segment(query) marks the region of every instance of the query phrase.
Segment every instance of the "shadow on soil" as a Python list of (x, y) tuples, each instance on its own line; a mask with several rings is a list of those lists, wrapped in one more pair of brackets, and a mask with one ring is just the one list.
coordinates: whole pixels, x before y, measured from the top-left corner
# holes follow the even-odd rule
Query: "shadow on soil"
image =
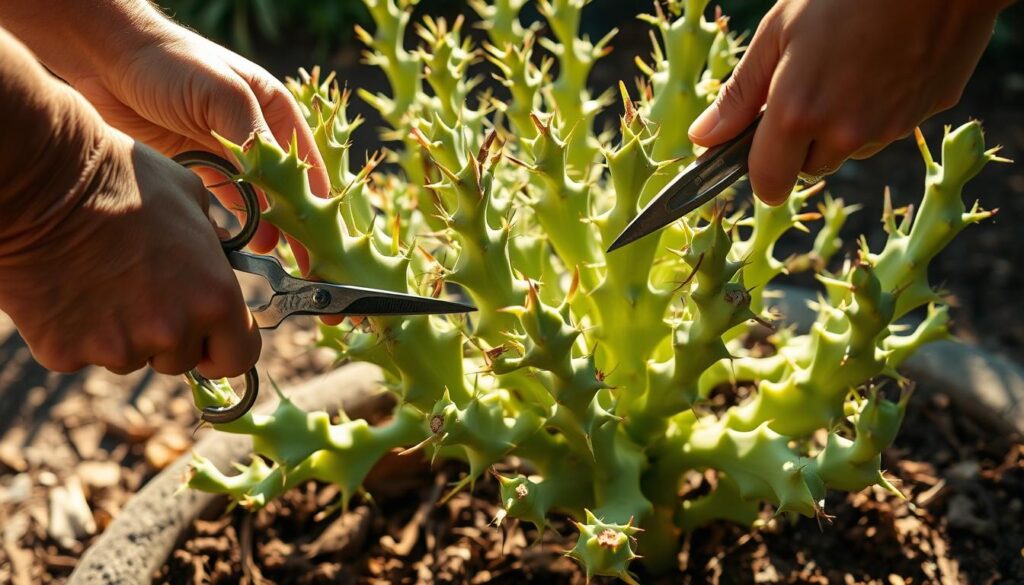
[(81, 389), (84, 382), (85, 370), (69, 374), (57, 374), (46, 369), (35, 361), (29, 349), (17, 331), (10, 330), (0, 343), (0, 415), (0, 440), (14, 427), (19, 426), (25, 429), (26, 433), (22, 441), (22, 446), (31, 444), (41, 425), (49, 419), (50, 412), (72, 391)]

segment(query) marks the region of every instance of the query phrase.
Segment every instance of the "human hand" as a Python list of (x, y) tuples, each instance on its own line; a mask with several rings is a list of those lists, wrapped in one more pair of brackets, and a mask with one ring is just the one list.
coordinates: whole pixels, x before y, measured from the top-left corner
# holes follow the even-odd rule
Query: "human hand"
[(197, 366), (203, 375), (213, 378), (242, 374), (254, 364), (260, 352), (261, 339), (207, 214), (208, 194), (198, 176), (116, 130), (105, 128), (89, 165), (71, 193), (49, 193), (37, 188), (36, 197), (53, 198), (53, 207), (64, 210), (51, 216), (32, 233), (19, 236), (17, 249), (0, 249), (0, 309), (9, 314), (39, 363), (52, 370), (70, 372), (92, 363), (123, 375), (148, 364), (160, 373), (181, 374)]
[(714, 146), (733, 137), (750, 124), (764, 105), (764, 116), (756, 131), (749, 157), (749, 177), (754, 193), (767, 204), (779, 204), (788, 197), (800, 172), (816, 177), (833, 173), (849, 158), (867, 158), (906, 134), (929, 117), (956, 104), (992, 33), (996, 14), (1006, 4), (1006, 0), (861, 0), (779, 0), (762, 20), (743, 58), (715, 101), (689, 128), (690, 139), (702, 146)]
[[(298, 107), (284, 86), (264, 69), (232, 52), (175, 24), (160, 18), (140, 27), (135, 34), (142, 38), (131, 43), (132, 49), (116, 64), (107, 61), (93, 69), (83, 68), (79, 74), (69, 75), (68, 81), (92, 103), (109, 124), (169, 156), (191, 149), (224, 152), (221, 146), (211, 134), (211, 130), (237, 143), (242, 143), (254, 132), (273, 138), (285, 148), (295, 135), (300, 156), (313, 165), (310, 174), (311, 189), (320, 196), (329, 194), (329, 182), (312, 135)], [(279, 230), (263, 221), (250, 246), (256, 253), (270, 252), (279, 242)], [(234, 189), (212, 189), (226, 206), (237, 209), (240, 202)], [(297, 259), (306, 271), (307, 254), (293, 242)], [(222, 177), (202, 175), (212, 184)]]

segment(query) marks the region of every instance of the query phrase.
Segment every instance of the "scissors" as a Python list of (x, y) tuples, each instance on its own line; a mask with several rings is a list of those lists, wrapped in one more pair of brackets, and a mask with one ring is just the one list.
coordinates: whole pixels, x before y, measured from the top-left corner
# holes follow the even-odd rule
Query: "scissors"
[(606, 250), (610, 252), (658, 230), (700, 207), (718, 195), (748, 172), (748, 159), (755, 131), (761, 119), (760, 113), (752, 123), (733, 139), (708, 149), (670, 181), (637, 216), (633, 219)]
[[(221, 241), (221, 246), (234, 270), (262, 276), (269, 283), (274, 293), (270, 300), (261, 305), (249, 307), (259, 329), (274, 329), (285, 319), (293, 315), (358, 315), (363, 316), (445, 314), (472, 312), (477, 309), (471, 305), (397, 292), (347, 285), (312, 281), (294, 277), (288, 274), (276, 258), (241, 251), (255, 235), (260, 217), (257, 195), (252, 185), (237, 179), (239, 172), (232, 163), (214, 154), (200, 151), (188, 151), (175, 156), (174, 160), (187, 168), (203, 167), (215, 170), (228, 178), (238, 191), (244, 205), (245, 219), (239, 233)], [(205, 407), (200, 417), (205, 421), (216, 423), (231, 422), (245, 415), (254, 404), (258, 393), (258, 378), (254, 366), (245, 375), (245, 392), (236, 404), (226, 407)], [(211, 381), (193, 370), (186, 375), (193, 381), (202, 385), (210, 385)]]

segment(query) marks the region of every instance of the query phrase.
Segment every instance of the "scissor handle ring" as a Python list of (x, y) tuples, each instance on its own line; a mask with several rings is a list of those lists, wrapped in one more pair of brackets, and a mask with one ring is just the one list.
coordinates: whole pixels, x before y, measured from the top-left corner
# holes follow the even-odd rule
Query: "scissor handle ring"
[(245, 220), (239, 232), (235, 235), (227, 239), (221, 240), (221, 245), (225, 253), (242, 250), (253, 238), (259, 225), (260, 211), (259, 203), (255, 190), (251, 184), (236, 179), (239, 173), (238, 169), (229, 161), (217, 155), (202, 151), (187, 151), (174, 156), (173, 160), (187, 168), (198, 167), (209, 168), (219, 172), (229, 179), (240, 195), (245, 209)]
[[(259, 389), (259, 381), (255, 366), (245, 373), (245, 389), (239, 401), (232, 405), (225, 407), (206, 407), (202, 409), (201, 420), (215, 424), (220, 424), (232, 422), (240, 418), (249, 412), (255, 403)], [(209, 387), (211, 381), (194, 369), (186, 375), (199, 384)]]

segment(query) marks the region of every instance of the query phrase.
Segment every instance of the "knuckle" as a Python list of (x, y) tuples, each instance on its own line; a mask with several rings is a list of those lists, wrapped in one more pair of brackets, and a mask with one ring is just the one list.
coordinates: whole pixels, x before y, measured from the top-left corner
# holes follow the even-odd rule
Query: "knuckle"
[(857, 160), (863, 160), (873, 156), (885, 148), (888, 143), (879, 142), (875, 142), (866, 145), (857, 151), (851, 154), (850, 158)]
[(750, 170), (750, 180), (755, 192), (759, 197), (766, 197), (771, 200), (777, 199), (778, 195), (786, 193), (792, 186), (795, 182), (796, 176), (790, 177), (784, 172), (780, 172), (777, 168), (758, 164), (751, 163)]
[(124, 376), (130, 374), (143, 368), (145, 364), (140, 363), (133, 365), (127, 365), (123, 367), (110, 366), (104, 368), (112, 373), (117, 375)]
[[(235, 121), (250, 121), (259, 119), (261, 112), (261, 108), (258, 100), (250, 86), (239, 79), (233, 79), (228, 82), (227, 96), (221, 99), (231, 104), (231, 109), (234, 113)], [(249, 129), (252, 133), (263, 129), (255, 126)], [(247, 139), (249, 137), (241, 137), (239, 140)]]
[(243, 105), (249, 107), (255, 100), (251, 87), (240, 79), (234, 77), (230, 77), (225, 81), (224, 90), (224, 94), (221, 99), (228, 99), (235, 103), (235, 106)]
[(260, 84), (264, 95), (266, 96), (265, 101), (268, 106), (275, 105), (290, 105), (294, 103), (288, 90), (274, 78), (264, 79), (256, 79), (256, 83)]
[(188, 193), (192, 196), (205, 212), (209, 210), (210, 194), (205, 185), (201, 177), (194, 173), (189, 172), (187, 177), (185, 187)]
[(161, 374), (169, 376), (177, 376), (185, 374), (193, 369), (189, 366), (182, 366), (178, 364), (173, 365), (169, 365), (165, 367), (158, 367), (155, 363), (153, 369)]
[(825, 135), (825, 139), (828, 145), (841, 156), (846, 156), (862, 147), (867, 141), (867, 135), (859, 124), (852, 122), (835, 124), (826, 131)]
[(204, 324), (211, 324), (218, 323), (225, 320), (231, 309), (231, 305), (227, 300), (224, 295), (209, 291), (209, 293), (198, 298), (193, 305), (192, 310), (197, 321)]
[(123, 330), (115, 329), (100, 330), (87, 337), (81, 347), (83, 362), (102, 367), (117, 373), (129, 373), (145, 366), (148, 355), (134, 346), (132, 337)]
[(210, 324), (223, 322), (236, 310), (240, 301), (237, 283), (229, 282), (226, 278), (208, 278), (201, 294), (194, 297), (190, 308), (195, 319), (201, 323)]
[(66, 374), (75, 372), (84, 367), (84, 363), (71, 355), (64, 351), (56, 351), (40, 350), (31, 352), (36, 361), (45, 368), (52, 371)]
[(139, 332), (140, 344), (148, 349), (154, 354), (164, 353), (179, 347), (183, 342), (181, 328), (170, 319), (166, 317), (152, 317)]
[(804, 100), (794, 100), (788, 104), (780, 108), (778, 112), (778, 125), (781, 132), (790, 135), (803, 135), (812, 133), (820, 125), (821, 115)]
[(757, 25), (752, 39), (752, 43), (759, 40), (776, 35), (784, 28), (780, 26), (782, 18), (782, 8), (781, 4), (776, 4), (770, 8)]
[(736, 109), (744, 106), (746, 102), (744, 94), (744, 85), (741, 80), (747, 67), (742, 60), (737, 66), (731, 78), (723, 85), (717, 98), (719, 105), (731, 109)]
[(136, 361), (124, 343), (111, 340), (104, 340), (96, 345), (93, 361), (98, 365), (113, 370), (124, 370), (128, 368)]
[(74, 373), (80, 370), (84, 367), (83, 364), (69, 360), (59, 360), (48, 364), (42, 364), (48, 369), (54, 372), (65, 374), (69, 374)]
[(199, 362), (199, 358), (190, 356), (183, 354), (167, 354), (158, 356), (152, 359), (150, 363), (153, 369), (161, 374), (170, 375), (178, 375), (183, 374), (189, 371)]
[(273, 75), (262, 66), (254, 63), (247, 63), (244, 69), (237, 71), (241, 80), (253, 89), (256, 94), (264, 94), (278, 87), (284, 90), (284, 85)]
[(36, 361), (45, 366), (53, 362), (66, 360), (70, 353), (69, 348), (62, 347), (57, 343), (55, 343), (54, 336), (45, 334), (37, 335), (26, 329), (18, 330), (23, 337), (32, 355)]

